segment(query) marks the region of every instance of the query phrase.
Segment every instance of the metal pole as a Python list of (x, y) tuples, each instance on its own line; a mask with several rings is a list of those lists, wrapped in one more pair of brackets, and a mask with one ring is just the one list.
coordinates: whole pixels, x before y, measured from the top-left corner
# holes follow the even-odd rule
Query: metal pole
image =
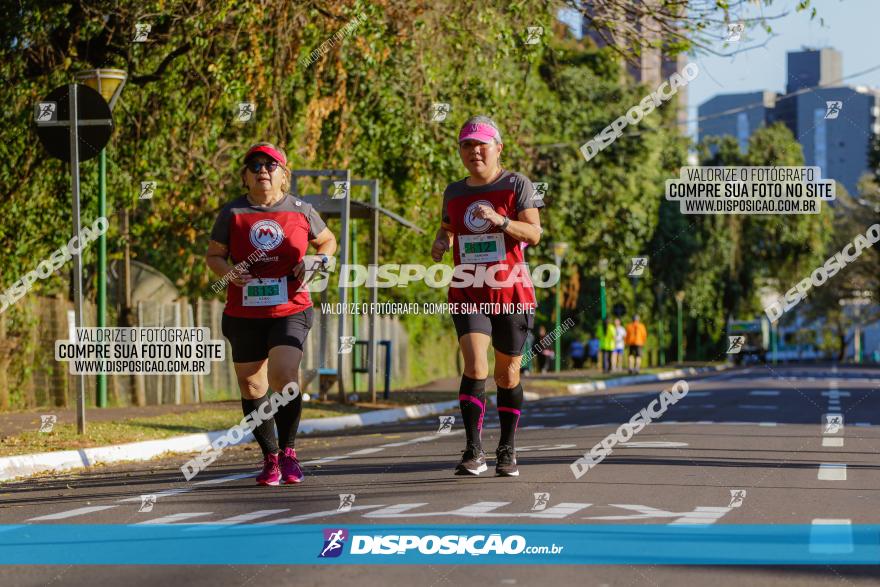
[(657, 322), (658, 332), (659, 355), (658, 357), (660, 366), (664, 366), (666, 363), (665, 349), (664, 342), (663, 321), (662, 314)]
[[(352, 246), (351, 250), (352, 256), (352, 264), (358, 265), (357, 236), (357, 223), (353, 219), (351, 225), (352, 229)], [(353, 369), (352, 376), (352, 392), (357, 393), (357, 383), (358, 375), (355, 369), (359, 368), (359, 352), (352, 352), (352, 365)], [(357, 339), (359, 336), (359, 326), (358, 313), (354, 312), (352, 316), (352, 335)], [(356, 285), (352, 292), (352, 303), (357, 307), (359, 300), (358, 289)]]
[[(70, 136), (70, 163), (71, 175), (73, 235), (77, 242), (79, 250), (73, 257), (73, 285), (75, 318), (77, 327), (83, 327), (82, 272), (82, 248), (79, 240), (80, 232), (80, 182), (79, 173), (77, 100), (78, 94), (78, 84), (69, 84)], [(75, 374), (77, 392), (77, 430), (79, 434), (85, 434), (85, 378), (83, 374)]]
[(555, 360), (554, 371), (558, 373), (561, 367), (561, 279), (556, 285), (555, 308), (555, 330), (556, 334), (555, 347)]
[(771, 351), (773, 355), (772, 362), (775, 366), (777, 364), (778, 344), (777, 346), (778, 334), (777, 326), (775, 323), (771, 323), (770, 335), (771, 339)]
[[(349, 232), (351, 191), (351, 175), (350, 170), (345, 170), (343, 179), (348, 187), (347, 193), (342, 203), (341, 220), (341, 239), (340, 262), (340, 271), (342, 271), (349, 262), (350, 236)], [(333, 347), (337, 349), (346, 335), (346, 314), (345, 309), (347, 301), (347, 287), (339, 287), (339, 298), (343, 309), (338, 318), (338, 343)], [(346, 396), (343, 365), (344, 361), (344, 356), (337, 353), (337, 381), (339, 392), (339, 402), (346, 403)]]
[[(102, 233), (99, 237), (98, 242), (97, 309), (97, 325), (100, 329), (106, 326), (106, 295), (107, 269), (106, 256), (107, 252), (106, 243), (106, 233)], [(101, 149), (99, 156), (99, 174), (98, 213), (99, 217), (106, 217), (106, 149)], [(102, 408), (107, 406), (107, 376), (103, 372), (96, 375), (97, 384), (96, 405)]]
[(682, 312), (682, 301), (676, 298), (677, 308), (677, 361), (680, 365), (683, 361), (683, 335)]
[[(376, 400), (375, 377), (377, 369), (377, 364), (376, 360), (377, 352), (376, 329), (377, 315), (371, 311), (369, 319), (368, 375), (368, 386), (371, 402), (375, 404)], [(371, 215), (371, 228), (372, 246), (370, 263), (372, 270), (378, 271), (379, 245), (379, 185), (378, 180), (374, 180), (371, 193), (373, 208)], [(374, 309), (378, 301), (378, 288), (374, 281), (370, 289), (370, 300)]]
[(605, 279), (604, 274), (600, 276), (600, 296), (601, 318), (603, 321), (607, 318), (606, 295)]

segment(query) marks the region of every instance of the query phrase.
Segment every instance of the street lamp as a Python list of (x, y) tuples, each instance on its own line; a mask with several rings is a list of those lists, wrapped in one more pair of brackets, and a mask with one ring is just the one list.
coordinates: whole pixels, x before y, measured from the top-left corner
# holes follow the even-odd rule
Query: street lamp
[(682, 312), (682, 304), (685, 297), (685, 292), (680, 290), (675, 293), (675, 298), (677, 306), (677, 361), (680, 365), (684, 360), (683, 350), (683, 335)]
[(851, 306), (854, 308), (855, 319), (854, 334), (854, 361), (859, 365), (862, 361), (862, 356), (863, 350), (862, 346), (861, 317), (861, 307), (872, 303), (872, 292), (868, 290), (860, 291), (858, 290), (853, 292), (853, 298), (839, 299), (839, 303), (842, 307)]
[[(127, 74), (124, 70), (110, 69), (95, 69), (78, 72), (75, 76), (76, 80), (98, 91), (107, 102), (112, 111), (127, 79)], [(98, 240), (97, 328), (106, 327), (106, 298), (107, 262), (106, 233), (102, 233)], [(99, 217), (106, 217), (106, 149), (101, 149), (99, 156)], [(106, 374), (98, 374), (96, 378), (97, 384), (96, 403), (97, 407), (107, 407), (107, 385)]]
[(561, 265), (568, 247), (568, 243), (564, 242), (555, 242), (553, 246), (554, 258), (556, 264), (560, 269), (560, 279), (556, 287), (555, 312), (555, 331), (557, 335), (555, 342), (555, 360), (554, 371), (558, 373), (561, 368), (561, 288), (562, 284), (561, 273)]

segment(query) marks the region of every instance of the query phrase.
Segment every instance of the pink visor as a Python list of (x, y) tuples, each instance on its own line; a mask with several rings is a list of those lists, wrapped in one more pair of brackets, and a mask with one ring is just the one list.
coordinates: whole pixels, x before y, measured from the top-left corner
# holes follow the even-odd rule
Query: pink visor
[(496, 128), (488, 124), (480, 123), (474, 124), (466, 124), (460, 131), (458, 139), (459, 143), (468, 140), (475, 140), (484, 143), (492, 142), (493, 139), (500, 143), (501, 141), (500, 134)]

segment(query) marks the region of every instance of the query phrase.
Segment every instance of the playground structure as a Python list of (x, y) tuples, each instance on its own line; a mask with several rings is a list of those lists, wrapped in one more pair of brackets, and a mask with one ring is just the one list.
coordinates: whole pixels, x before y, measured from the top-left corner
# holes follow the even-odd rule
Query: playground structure
[[(386, 216), (411, 230), (424, 234), (424, 230), (400, 216), (380, 206), (379, 201), (380, 186), (378, 179), (352, 179), (350, 170), (328, 170), (294, 169), (291, 173), (291, 194), (310, 204), (325, 218), (340, 218), (341, 226), (338, 235), (340, 268), (349, 264), (352, 239), (352, 219), (369, 219), (370, 233), (370, 266), (379, 265), (379, 253), (380, 215)], [(319, 388), (322, 395), (336, 382), (340, 402), (346, 402), (346, 383), (343, 371), (342, 346), (348, 331), (348, 320), (344, 312), (339, 317), (337, 339), (339, 344), (335, 366), (327, 366), (325, 357), (328, 341), (327, 321), (322, 321), (319, 336), (320, 360), (316, 375), (319, 380)], [(355, 359), (352, 365), (352, 381), (357, 373), (367, 373), (368, 390), (372, 402), (376, 401), (375, 381), (377, 345), (382, 344), (385, 349), (386, 365), (390, 359), (392, 349), (389, 341), (376, 341), (376, 314), (370, 313), (368, 317), (368, 341), (357, 341), (347, 347), (355, 350), (355, 357), (359, 357), (362, 345), (366, 344), (366, 365), (358, 366)], [(319, 182), (321, 193), (309, 194), (300, 192), (300, 179), (313, 178)], [(370, 192), (370, 202), (357, 201), (350, 198), (354, 187), (368, 188)], [(339, 301), (344, 309), (348, 301), (348, 288), (339, 285)], [(374, 282), (370, 288), (370, 303), (378, 304), (378, 288)], [(387, 400), (390, 387), (389, 371), (386, 367), (384, 396)], [(321, 302), (327, 302), (327, 288), (321, 292)], [(354, 324), (353, 331), (357, 333), (357, 315), (353, 315)], [(358, 262), (355, 242), (354, 253), (354, 262)], [(358, 289), (353, 289), (355, 297)]]

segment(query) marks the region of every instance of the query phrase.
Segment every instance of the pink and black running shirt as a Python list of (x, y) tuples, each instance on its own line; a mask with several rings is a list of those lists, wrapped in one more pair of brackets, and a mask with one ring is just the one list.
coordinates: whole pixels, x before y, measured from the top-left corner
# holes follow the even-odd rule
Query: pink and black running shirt
[[(449, 184), (444, 192), (441, 217), (444, 228), (454, 233), (453, 244), (454, 261), (456, 266), (462, 265), (461, 236), (482, 235), (486, 238), (499, 234), (503, 237), (504, 259), (484, 263), (476, 262), (487, 266), (504, 265), (494, 276), (497, 281), (504, 282), (515, 265), (522, 264), (521, 279), (515, 279), (512, 285), (499, 288), (484, 286), (456, 287), (450, 286), (448, 296), (449, 303), (517, 303), (534, 307), (536, 298), (520, 242), (493, 225), (487, 220), (476, 218), (472, 213), (479, 204), (491, 205), (496, 212), (514, 221), (518, 219), (518, 213), (523, 210), (543, 207), (543, 200), (535, 197), (536, 192), (531, 180), (519, 173), (505, 170), (494, 182), (481, 186), (469, 186), (464, 179)], [(496, 243), (477, 242), (465, 245), (474, 250), (479, 250), (481, 246), (496, 248)]]
[(249, 318), (272, 318), (286, 316), (300, 312), (313, 305), (308, 290), (299, 292), (300, 281), (293, 278), (292, 271), (306, 253), (310, 241), (325, 229), (326, 225), (311, 205), (288, 194), (280, 201), (269, 207), (253, 206), (245, 195), (225, 205), (221, 210), (211, 232), (211, 239), (227, 246), (232, 263), (236, 264), (245, 260), (259, 249), (264, 250), (265, 256), (255, 258), (247, 270), (253, 277), (275, 278), (288, 277), (288, 302), (273, 306), (242, 306), (242, 288), (230, 282), (227, 288), (227, 301), (224, 313), (230, 316)]

